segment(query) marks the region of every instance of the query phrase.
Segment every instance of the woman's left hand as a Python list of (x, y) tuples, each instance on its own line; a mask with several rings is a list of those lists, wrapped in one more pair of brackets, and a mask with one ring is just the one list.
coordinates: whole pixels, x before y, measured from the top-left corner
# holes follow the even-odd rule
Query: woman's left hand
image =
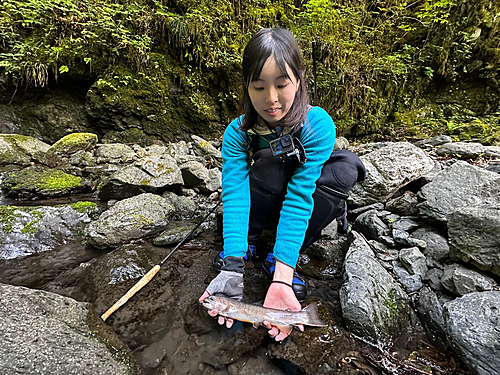
[[(299, 311), (301, 310), (301, 305), (297, 299), (293, 290), (290, 286), (279, 283), (272, 283), (269, 288), (263, 305), (264, 307), (282, 310)], [(282, 341), (290, 334), (293, 328), (292, 326), (288, 327), (279, 327), (271, 325), (268, 321), (264, 321), (263, 324), (269, 331), (269, 335), (277, 341)], [(302, 331), (304, 330), (303, 326), (299, 324), (298, 328)]]

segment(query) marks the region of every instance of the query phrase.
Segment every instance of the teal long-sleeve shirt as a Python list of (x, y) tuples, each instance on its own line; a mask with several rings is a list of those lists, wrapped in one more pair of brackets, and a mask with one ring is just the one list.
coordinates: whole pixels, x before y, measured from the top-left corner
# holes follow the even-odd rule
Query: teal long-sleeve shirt
[[(276, 258), (290, 266), (295, 268), (314, 205), (312, 196), (316, 188), (316, 181), (320, 176), (323, 165), (329, 158), (334, 146), (336, 133), (334, 123), (326, 111), (319, 107), (312, 107), (307, 114), (307, 119), (300, 134), (300, 139), (306, 152), (307, 160), (305, 164), (297, 167), (288, 185), (277, 228), (276, 241), (273, 252)], [(249, 174), (251, 167), (248, 161), (246, 133), (238, 129), (240, 119), (236, 119), (230, 123), (224, 134), (222, 149), (223, 164), (222, 175), (223, 222), (224, 256), (231, 256), (240, 257), (245, 255), (248, 248), (247, 238), (248, 234), (251, 199), (250, 189)]]

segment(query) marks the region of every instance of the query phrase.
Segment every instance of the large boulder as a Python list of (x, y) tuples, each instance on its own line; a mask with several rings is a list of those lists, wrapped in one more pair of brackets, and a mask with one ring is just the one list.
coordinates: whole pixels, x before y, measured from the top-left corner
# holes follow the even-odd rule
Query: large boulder
[(90, 133), (73, 133), (65, 136), (60, 139), (51, 146), (48, 151), (49, 154), (54, 154), (64, 156), (69, 156), (73, 154), (78, 151), (86, 151), (93, 150), (97, 142), (98, 138), (96, 134)]
[(48, 292), (20, 287), (0, 284), (0, 294), (2, 302), (0, 306), (0, 374), (40, 374), (109, 375), (129, 375), (138, 374), (137, 367), (130, 352), (111, 330), (102, 324), (97, 325), (95, 317), (90, 311), (90, 304), (76, 301), (72, 299)]
[(3, 179), (0, 186), (4, 191), (6, 197), (11, 197), (22, 200), (27, 200), (56, 197), (74, 194), (91, 190), (90, 182), (80, 177), (66, 173), (61, 170), (48, 168), (40, 165), (35, 165), (21, 170), (8, 173)]
[(461, 356), (474, 373), (480, 375), (498, 375), (500, 367), (500, 330), (498, 329), (500, 320), (500, 292), (496, 291), (469, 293), (462, 297), (446, 303), (443, 310), (447, 336), (452, 346)]
[(498, 201), (498, 196), (491, 192), (489, 185), (500, 178), (499, 174), (469, 164), (463, 161), (458, 161), (450, 167), (445, 169), (438, 174), (431, 182), (427, 184), (419, 191), (418, 196), (421, 201), (418, 205), (419, 215), (432, 221), (436, 221), (447, 222), (450, 215), (461, 207), (473, 207), (482, 204), (493, 204)]
[(351, 232), (353, 240), (346, 255), (344, 266), (344, 282), (340, 291), (340, 299), (343, 316), (349, 331), (363, 337), (368, 337), (375, 342), (385, 344), (390, 344), (406, 339), (402, 333), (406, 331), (408, 323), (408, 298), (406, 294), (395, 280), (381, 265), (376, 259), (374, 254), (369, 245), (361, 235), (356, 232)]
[(118, 202), (113, 206), (100, 215), (96, 221), (91, 222), (85, 230), (85, 236), (89, 244), (95, 247), (100, 248), (117, 247), (133, 240), (154, 235), (164, 230), (170, 217), (175, 211), (174, 206), (161, 197), (150, 193), (145, 193)]
[(13, 259), (62, 247), (71, 241), (81, 241), (83, 237), (83, 230), (98, 211), (96, 204), (89, 202), (78, 202), (71, 205), (65, 205), (54, 207), (46, 206), (24, 207), (14, 206), (0, 206), (0, 259)]
[[(464, 206), (459, 208), (448, 216), (448, 233), (450, 244), (450, 256), (455, 259), (459, 259), (463, 261), (471, 264), (483, 270), (489, 271), (500, 276), (500, 255), (499, 251), (500, 241), (500, 201), (498, 201), (496, 206), (485, 204), (474, 206)], [(496, 199), (499, 200), (500, 192), (499, 194)]]
[(402, 186), (412, 181), (417, 179), (432, 170), (434, 163), (421, 149), (407, 142), (401, 142), (399, 143), (393, 143), (378, 149), (360, 157), (366, 168), (366, 175), (365, 180), (357, 184), (351, 189), (349, 203), (358, 206), (368, 205), (377, 202), (385, 202)]
[(0, 134), (0, 166), (14, 164), (24, 166), (28, 166), (33, 161), (37, 160), (40, 155), (46, 152), (50, 146), (34, 137), (14, 134)]
[(98, 195), (101, 200), (118, 199), (125, 199), (145, 192), (156, 193), (160, 193), (166, 190), (174, 190), (183, 184), (182, 174), (174, 158), (167, 154), (161, 155), (152, 155), (141, 159), (133, 165), (129, 165), (115, 172), (100, 185)]

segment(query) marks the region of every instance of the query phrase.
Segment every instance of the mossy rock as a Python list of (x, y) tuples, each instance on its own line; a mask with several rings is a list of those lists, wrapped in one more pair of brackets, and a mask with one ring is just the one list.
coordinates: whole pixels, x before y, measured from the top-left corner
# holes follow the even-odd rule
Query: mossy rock
[(50, 146), (47, 144), (35, 138), (28, 136), (13, 134), (0, 134), (0, 165), (8, 165), (13, 164), (25, 166), (29, 165), (32, 160), (37, 160), (39, 156), (47, 152)]
[(59, 155), (68, 156), (78, 151), (87, 151), (92, 150), (95, 146), (98, 140), (97, 134), (89, 133), (73, 133), (63, 137), (51, 146), (47, 152), (50, 154), (54, 154)]
[(11, 197), (23, 200), (42, 198), (47, 198), (59, 196), (63, 196), (90, 190), (90, 188), (82, 178), (68, 174), (60, 170), (52, 169), (39, 166), (32, 166), (19, 171), (9, 173), (3, 180), (0, 186), (4, 191), (6, 197)]

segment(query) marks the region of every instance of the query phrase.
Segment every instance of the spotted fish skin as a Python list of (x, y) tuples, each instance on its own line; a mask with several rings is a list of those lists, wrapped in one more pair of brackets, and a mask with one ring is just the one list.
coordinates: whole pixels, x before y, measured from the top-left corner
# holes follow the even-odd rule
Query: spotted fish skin
[(325, 327), (329, 326), (318, 317), (317, 303), (310, 304), (300, 311), (287, 311), (267, 308), (251, 304), (242, 303), (230, 298), (219, 296), (209, 296), (200, 303), (209, 310), (217, 310), (219, 315), (236, 320), (252, 323), (256, 328), (265, 321), (269, 322), (272, 325), (280, 327), (304, 325), (316, 327)]

